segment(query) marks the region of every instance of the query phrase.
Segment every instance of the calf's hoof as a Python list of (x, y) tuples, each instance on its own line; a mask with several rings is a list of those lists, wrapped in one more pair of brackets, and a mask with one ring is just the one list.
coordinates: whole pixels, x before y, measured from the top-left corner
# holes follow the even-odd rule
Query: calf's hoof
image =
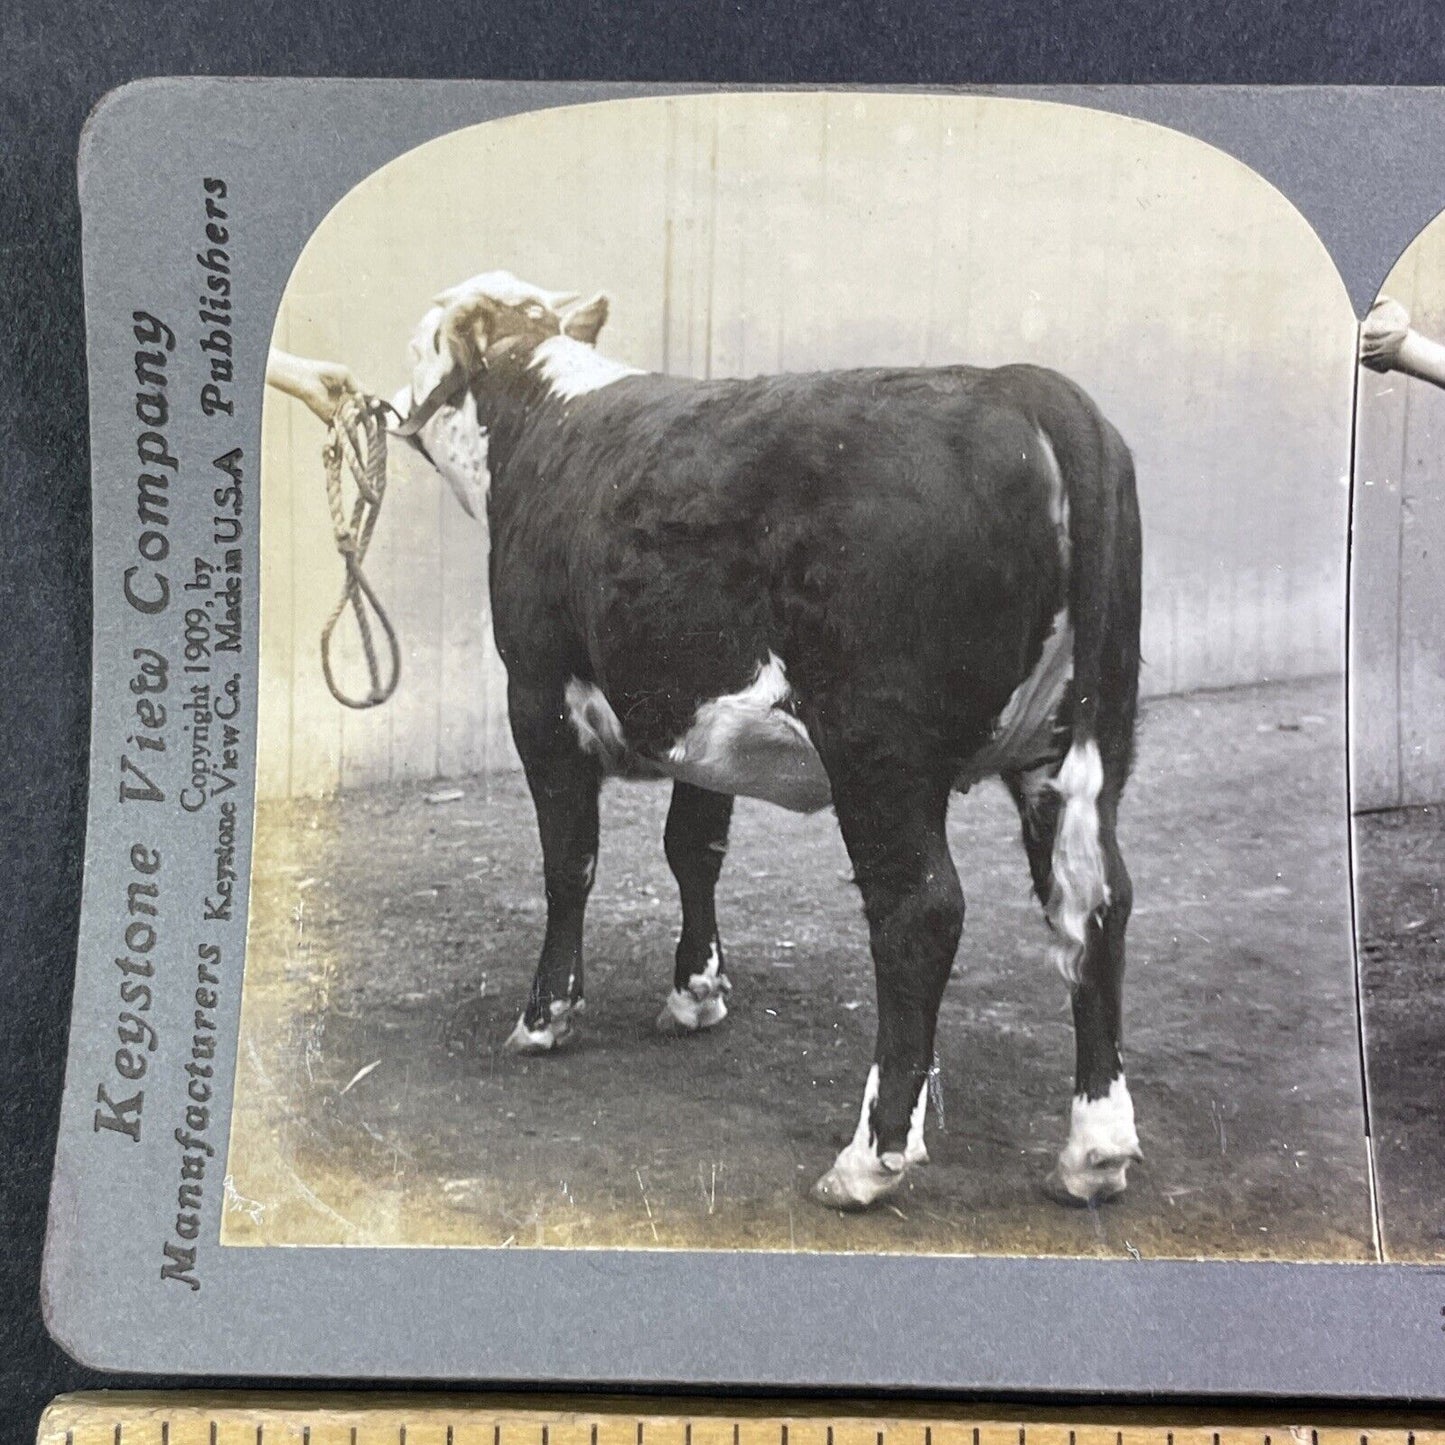
[(1113, 1079), (1107, 1092), (1093, 1098), (1075, 1096), (1071, 1106), (1069, 1138), (1044, 1184), (1045, 1193), (1056, 1202), (1073, 1206), (1090, 1206), (1118, 1196), (1126, 1189), (1128, 1164), (1141, 1159), (1133, 1106), (1123, 1074)]
[(660, 1033), (673, 1035), (694, 1033), (720, 1025), (728, 1015), (726, 995), (732, 989), (729, 980), (720, 973), (693, 974), (686, 989), (672, 989), (656, 1021), (656, 1028)]
[(1090, 1155), (1081, 1161), (1066, 1163), (1063, 1155), (1043, 1183), (1044, 1194), (1056, 1203), (1077, 1208), (1091, 1207), (1115, 1198), (1123, 1193), (1127, 1186), (1127, 1164), (1142, 1159), (1137, 1146), (1132, 1152), (1122, 1155)]
[(894, 1193), (902, 1185), (909, 1162), (903, 1153), (892, 1152), (879, 1155), (869, 1148), (854, 1142), (841, 1152), (832, 1167), (817, 1180), (810, 1193), (814, 1201), (826, 1207), (847, 1212), (862, 1212)]
[(585, 1004), (581, 998), (571, 1003), (559, 1000), (550, 1003), (548, 1020), (537, 1028), (529, 1027), (524, 1012), (504, 1044), (508, 1051), (520, 1054), (539, 1054), (551, 1052), (559, 1048), (572, 1035), (574, 1017), (584, 1011)]

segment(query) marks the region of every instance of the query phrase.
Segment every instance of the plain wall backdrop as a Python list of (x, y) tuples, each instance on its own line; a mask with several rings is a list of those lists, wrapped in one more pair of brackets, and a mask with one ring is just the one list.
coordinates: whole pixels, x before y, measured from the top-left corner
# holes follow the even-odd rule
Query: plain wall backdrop
[[(1092, 394), (1134, 448), (1145, 529), (1144, 692), (1157, 695), (1341, 670), (1355, 320), (1335, 268), (1307, 224), (1281, 196), (1241, 163), (1192, 139), (1149, 124), (1087, 110), (993, 97), (796, 94), (675, 97), (556, 110), (453, 133), (398, 159), (351, 192), (320, 225), (296, 266), (276, 326), (276, 344), (300, 354), (346, 362), (370, 390), (389, 396), (409, 379), (406, 342), (435, 293), (475, 273), (502, 267), (550, 289), (607, 290), (614, 305), (598, 349), (638, 366), (701, 377), (854, 365), (1037, 362), (1065, 371)], [(264, 416), (261, 733), (258, 768), (261, 797), (313, 794), (395, 779), (458, 775), (516, 765), (506, 730), (505, 683), (487, 625), (485, 527), (467, 518), (437, 478), (400, 448), (368, 572), (400, 629), (406, 662), (395, 699), (370, 713), (346, 712), (324, 690), (316, 639), (341, 586), (319, 461), (324, 428), (296, 402), (270, 392)], [(360, 682), (358, 651), (340, 647), (342, 673)]]
[[(1445, 715), (1445, 391), (1397, 373), (1378, 374), (1360, 370), (1352, 581), (1351, 704), (1354, 804), (1359, 810), (1438, 802), (1445, 798), (1445, 741), (1440, 724)], [(1381, 291), (1408, 308), (1414, 328), (1437, 340), (1445, 339), (1445, 220), (1428, 225), (1391, 271)]]

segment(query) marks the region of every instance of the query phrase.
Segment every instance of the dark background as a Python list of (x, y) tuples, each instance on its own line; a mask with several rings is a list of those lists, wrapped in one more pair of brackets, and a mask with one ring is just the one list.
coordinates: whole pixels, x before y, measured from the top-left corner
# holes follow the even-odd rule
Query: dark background
[(599, 0), (358, 0), (305, 4), (83, 4), (5, 0), (0, 19), (0, 433), (0, 745), (4, 806), (0, 813), (0, 1261), (0, 1440), (32, 1440), (38, 1412), (54, 1393), (83, 1387), (196, 1383), (97, 1375), (70, 1362), (45, 1336), (38, 1303), (39, 1262), (63, 1061), (82, 870), (89, 685), (89, 497), (84, 343), (75, 154), (83, 118), (103, 92), (137, 76), (184, 73), (483, 78), (913, 84), (1097, 82), (1445, 84), (1445, 26), (1436, 0), (1316, 4), (1303, 0), (911, 0), (774, 4), (644, 0), (627, 6)]

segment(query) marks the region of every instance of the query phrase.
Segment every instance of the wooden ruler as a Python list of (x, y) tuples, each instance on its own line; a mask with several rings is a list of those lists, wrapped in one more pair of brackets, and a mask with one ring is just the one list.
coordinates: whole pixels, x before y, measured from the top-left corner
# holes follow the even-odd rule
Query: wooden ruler
[(38, 1445), (1445, 1445), (1445, 1408), (1410, 1419), (1331, 1407), (1249, 1410), (1092, 1408), (1070, 1410), (888, 1404), (770, 1402), (624, 1398), (519, 1399), (494, 1396), (91, 1392), (60, 1397), (48, 1408), (39, 1426)]

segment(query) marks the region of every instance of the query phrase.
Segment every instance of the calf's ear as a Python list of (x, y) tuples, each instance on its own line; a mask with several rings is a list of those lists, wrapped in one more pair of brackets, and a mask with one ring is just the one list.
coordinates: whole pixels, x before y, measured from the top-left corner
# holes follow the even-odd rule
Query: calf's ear
[(585, 344), (594, 345), (598, 335), (609, 317), (610, 305), (607, 295), (600, 293), (595, 297), (571, 310), (562, 319), (562, 332), (566, 335)]
[(482, 368), (483, 359), (490, 344), (497, 316), (497, 304), (488, 296), (475, 296), (460, 301), (446, 308), (441, 329), (443, 349), (449, 352), (456, 367), (469, 377)]

